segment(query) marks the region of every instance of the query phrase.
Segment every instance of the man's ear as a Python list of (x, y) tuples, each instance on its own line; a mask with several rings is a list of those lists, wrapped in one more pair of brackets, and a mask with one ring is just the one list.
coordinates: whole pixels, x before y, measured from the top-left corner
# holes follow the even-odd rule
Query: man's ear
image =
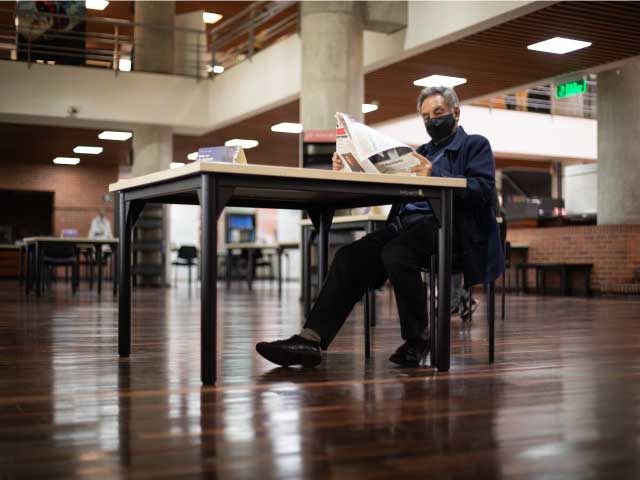
[(460, 115), (460, 107), (458, 106), (457, 105), (454, 109), (454, 117), (457, 123), (459, 121)]

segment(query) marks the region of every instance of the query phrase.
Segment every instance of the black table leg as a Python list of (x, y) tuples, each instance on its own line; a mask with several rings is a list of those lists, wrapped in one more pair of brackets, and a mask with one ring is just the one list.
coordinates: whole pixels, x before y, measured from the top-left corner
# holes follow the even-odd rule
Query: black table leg
[(213, 385), (216, 381), (216, 353), (217, 331), (217, 290), (216, 286), (217, 274), (217, 215), (218, 209), (217, 200), (216, 177), (205, 173), (202, 178), (200, 197), (202, 221), (202, 270), (201, 293), (201, 379), (204, 385)]
[(281, 298), (282, 294), (282, 284), (283, 278), (282, 265), (282, 261), (283, 249), (279, 246), (277, 251), (278, 265), (278, 297)]
[(41, 282), (41, 274), (42, 276), (41, 267), (41, 249), (39, 243), (41, 242), (36, 241), (34, 247), (34, 261), (35, 267), (34, 271), (35, 275), (35, 284), (36, 296), (40, 296), (42, 287)]
[(118, 324), (118, 352), (121, 357), (128, 357), (131, 352), (131, 245), (132, 231), (131, 202), (127, 202), (124, 193), (119, 193), (118, 226), (119, 237), (118, 260), (119, 293), (118, 304), (119, 309)]
[(318, 290), (321, 289), (328, 270), (328, 244), (329, 234), (333, 217), (333, 210), (326, 210), (319, 213), (319, 239), (318, 248), (319, 252), (318, 261)]
[(22, 287), (24, 280), (24, 246), (20, 246), (19, 251), (19, 286)]
[(311, 253), (310, 242), (310, 235), (311, 227), (307, 226), (303, 226), (302, 229), (302, 298), (305, 318), (307, 316), (310, 310), (311, 296), (311, 261), (310, 257)]
[(119, 250), (117, 245), (112, 245), (112, 251), (111, 264), (112, 272), (111, 277), (112, 275), (112, 282), (113, 294), (114, 298), (117, 294), (118, 288), (118, 264), (117, 260), (118, 256), (118, 252)]
[(226, 291), (230, 290), (232, 270), (232, 263), (233, 259), (232, 250), (228, 248), (227, 247), (226, 255), (225, 278)]
[[(369, 313), (369, 320), (371, 327), (376, 325), (376, 289), (370, 289), (370, 294), (366, 298), (369, 303), (368, 311)], [(370, 234), (374, 232), (375, 226), (373, 221), (369, 220), (366, 225), (366, 234)]]
[(487, 307), (488, 333), (489, 359), (489, 363), (494, 363), (495, 339), (495, 282), (491, 282), (486, 286), (488, 287), (486, 291)]
[(98, 273), (97, 288), (98, 296), (101, 297), (102, 283), (103, 268), (102, 261), (102, 245), (97, 244), (99, 245), (95, 245), (96, 259), (98, 266)]
[(248, 288), (250, 292), (252, 289), (253, 278), (254, 258), (255, 250), (249, 247), (248, 252), (248, 256), (247, 271), (246, 273)]
[(451, 188), (446, 188), (441, 191), (441, 227), (439, 231), (439, 255), (438, 278), (438, 322), (436, 330), (437, 340), (437, 367), (439, 371), (448, 371), (450, 367), (450, 320), (451, 280), (452, 258), (452, 215), (453, 193)]
[(29, 295), (31, 289), (32, 269), (32, 248), (30, 244), (25, 244), (24, 248), (25, 248), (26, 265), (25, 288), (25, 295)]

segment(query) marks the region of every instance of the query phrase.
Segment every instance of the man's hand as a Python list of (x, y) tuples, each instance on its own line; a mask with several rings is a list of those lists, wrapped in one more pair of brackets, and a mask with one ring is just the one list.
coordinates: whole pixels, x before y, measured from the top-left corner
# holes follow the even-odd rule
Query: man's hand
[(333, 170), (338, 171), (343, 169), (344, 165), (342, 160), (337, 153), (338, 152), (334, 152), (332, 159), (332, 166)]
[(411, 172), (416, 174), (418, 176), (431, 176), (432, 172), (432, 163), (425, 157), (415, 152), (411, 154), (420, 160), (420, 164), (412, 168)]

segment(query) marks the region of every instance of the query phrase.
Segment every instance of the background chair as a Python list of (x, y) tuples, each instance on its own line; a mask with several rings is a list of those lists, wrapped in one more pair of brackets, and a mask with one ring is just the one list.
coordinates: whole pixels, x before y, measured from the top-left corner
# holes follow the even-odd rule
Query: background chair
[[(190, 286), (192, 279), (191, 268), (196, 264), (195, 261), (198, 257), (198, 251), (196, 247), (191, 245), (184, 245), (179, 247), (176, 260), (172, 262), (172, 266), (177, 267), (188, 267), (188, 282)], [(175, 269), (175, 282), (177, 285), (177, 269)]]
[(53, 271), (55, 267), (65, 267), (65, 279), (68, 280), (67, 268), (71, 267), (71, 279), (72, 293), (75, 294), (77, 292), (79, 284), (79, 267), (80, 263), (78, 250), (75, 246), (67, 245), (49, 245), (44, 247), (40, 260), (40, 268), (41, 276), (36, 281), (45, 283), (50, 284)]

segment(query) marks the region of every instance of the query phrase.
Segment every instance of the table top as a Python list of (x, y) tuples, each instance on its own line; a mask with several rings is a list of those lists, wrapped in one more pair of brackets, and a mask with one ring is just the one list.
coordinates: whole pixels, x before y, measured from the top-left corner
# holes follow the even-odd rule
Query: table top
[(529, 247), (529, 245), (528, 244), (516, 243), (511, 243), (510, 245), (511, 249), (528, 249)]
[(37, 236), (35, 237), (28, 237), (23, 239), (23, 243), (45, 242), (52, 243), (75, 244), (87, 244), (98, 245), (96, 244), (114, 245), (118, 244), (118, 238), (110, 239), (100, 239), (84, 237), (73, 238), (49, 236)]
[[(370, 221), (386, 221), (388, 215), (377, 213), (367, 214), (352, 215), (338, 216), (333, 218), (332, 224), (347, 223), (351, 222)], [(311, 219), (307, 218), (300, 221), (300, 226), (305, 226), (312, 225)]]
[(21, 246), (20, 245), (12, 244), (0, 244), (0, 250), (17, 250), (21, 248)]
[(165, 170), (134, 178), (121, 180), (108, 186), (110, 192), (120, 191), (195, 175), (201, 173), (220, 173), (280, 177), (299, 179), (329, 180), (351, 182), (358, 182), (419, 187), (443, 187), (466, 188), (466, 180), (457, 178), (427, 177), (403, 175), (390, 175), (326, 170), (321, 169), (242, 164), (212, 163), (205, 163), (196, 162), (179, 168)]
[(243, 243), (239, 242), (237, 243), (228, 243), (223, 245), (223, 248), (227, 250), (234, 249), (271, 249), (275, 250), (281, 248), (285, 249), (290, 248), (299, 248), (299, 242), (287, 242), (265, 243), (249, 242)]

